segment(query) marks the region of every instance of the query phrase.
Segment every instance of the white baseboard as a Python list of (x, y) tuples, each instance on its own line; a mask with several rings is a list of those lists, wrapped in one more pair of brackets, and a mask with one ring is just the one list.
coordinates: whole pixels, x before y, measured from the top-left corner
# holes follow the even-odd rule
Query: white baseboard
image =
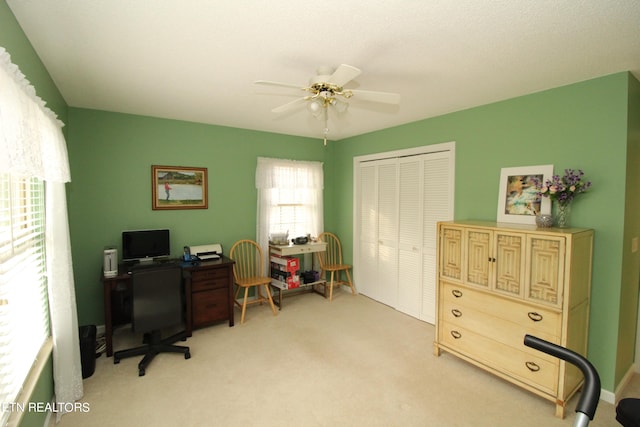
[(624, 390), (632, 379), (634, 375), (638, 372), (638, 367), (634, 362), (629, 368), (617, 387), (615, 391), (615, 401), (619, 400), (623, 390)]
[(601, 389), (600, 400), (602, 400), (606, 402), (611, 404), (615, 404), (616, 399), (615, 398), (615, 394), (607, 390), (603, 389)]
[(633, 377), (638, 371), (638, 366), (634, 363), (629, 369), (619, 384), (616, 388), (615, 393), (601, 388), (601, 395), (600, 399), (604, 401), (615, 405), (620, 398), (623, 391), (629, 383)]

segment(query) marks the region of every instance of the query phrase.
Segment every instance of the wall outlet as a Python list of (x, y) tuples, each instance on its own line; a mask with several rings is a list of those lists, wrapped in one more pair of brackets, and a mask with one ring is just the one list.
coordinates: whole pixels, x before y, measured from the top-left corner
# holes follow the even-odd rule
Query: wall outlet
[(638, 241), (638, 237), (634, 237), (633, 239), (632, 237), (632, 253), (634, 253), (638, 251), (638, 247), (639, 245)]

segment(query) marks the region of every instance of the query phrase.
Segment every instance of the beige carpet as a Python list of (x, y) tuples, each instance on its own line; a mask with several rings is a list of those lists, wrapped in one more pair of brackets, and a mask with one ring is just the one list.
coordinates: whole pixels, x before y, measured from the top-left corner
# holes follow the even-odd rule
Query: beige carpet
[[(566, 419), (555, 418), (552, 403), (497, 378), (446, 353), (439, 357), (433, 356), (434, 327), (403, 314), (363, 296), (353, 296), (344, 290), (338, 290), (332, 303), (317, 294), (296, 295), (285, 299), (283, 308), (275, 318), (267, 306), (249, 306), (244, 326), (239, 324), (239, 312), (236, 308), (237, 325), (230, 329), (226, 323), (198, 330), (186, 343), (191, 349), (192, 359), (186, 360), (180, 354), (161, 354), (150, 364), (144, 377), (138, 377), (137, 364), (141, 358), (124, 359), (117, 365), (103, 355), (98, 358), (94, 375), (84, 381), (84, 399), (90, 411), (66, 414), (58, 427), (89, 426), (431, 426), (573, 426), (576, 396), (569, 402)], [(616, 426), (613, 405), (601, 401), (592, 426)], [(138, 345), (130, 330), (120, 329), (114, 338), (115, 350)]]

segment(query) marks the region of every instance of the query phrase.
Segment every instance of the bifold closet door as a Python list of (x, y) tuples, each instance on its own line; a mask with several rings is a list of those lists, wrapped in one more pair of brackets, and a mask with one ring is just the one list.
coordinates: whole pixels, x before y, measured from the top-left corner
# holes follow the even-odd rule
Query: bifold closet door
[(361, 195), (359, 202), (358, 231), (359, 238), (358, 245), (359, 260), (358, 258), (358, 277), (356, 285), (359, 292), (372, 298), (378, 300), (377, 293), (378, 282), (376, 278), (377, 274), (378, 245), (377, 242), (377, 204), (378, 170), (376, 165), (371, 163), (367, 163), (360, 166), (359, 173), (359, 180), (358, 184)]
[(450, 202), (451, 198), (449, 182), (451, 178), (449, 168), (449, 152), (440, 152), (403, 158), (399, 159), (399, 216), (398, 301), (396, 309), (412, 316), (431, 323), (435, 323), (436, 257), (437, 231), (436, 222), (451, 219)]
[(433, 324), (435, 323), (436, 307), (436, 292), (437, 280), (436, 276), (437, 226), (438, 221), (447, 221), (453, 219), (453, 188), (454, 172), (451, 166), (452, 154), (448, 150), (424, 156), (423, 168), (422, 207), (422, 279), (420, 319)]
[(379, 301), (392, 307), (396, 307), (398, 294), (398, 193), (398, 168), (397, 161), (385, 161), (378, 166), (378, 267), (377, 277), (379, 290)]
[(397, 252), (398, 184), (397, 163), (396, 159), (367, 162), (360, 166), (359, 177), (360, 196), (359, 257), (359, 277), (357, 286), (360, 292), (382, 303), (395, 307), (397, 299), (397, 285), (398, 281), (397, 272)]
[(423, 237), (422, 228), (422, 185), (423, 165), (422, 156), (413, 156), (399, 159), (399, 205), (398, 216), (399, 220), (398, 227), (398, 295), (396, 309), (416, 318), (420, 317), (422, 297), (422, 241)]

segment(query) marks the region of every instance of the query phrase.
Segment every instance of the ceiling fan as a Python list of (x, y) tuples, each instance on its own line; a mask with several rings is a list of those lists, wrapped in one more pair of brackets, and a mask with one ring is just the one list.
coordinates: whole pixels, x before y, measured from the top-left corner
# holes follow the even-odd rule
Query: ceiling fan
[(339, 113), (345, 112), (349, 105), (348, 100), (353, 97), (363, 101), (393, 104), (399, 104), (400, 98), (399, 94), (393, 93), (352, 89), (347, 89), (343, 87), (361, 74), (361, 70), (350, 65), (342, 64), (336, 69), (329, 67), (321, 67), (317, 69), (317, 75), (311, 78), (308, 86), (299, 85), (262, 80), (255, 81), (255, 84), (293, 88), (305, 91), (307, 95), (272, 109), (273, 113), (282, 113), (306, 104), (308, 109), (315, 118), (324, 119), (324, 144), (327, 144), (328, 122), (328, 110), (331, 106)]

